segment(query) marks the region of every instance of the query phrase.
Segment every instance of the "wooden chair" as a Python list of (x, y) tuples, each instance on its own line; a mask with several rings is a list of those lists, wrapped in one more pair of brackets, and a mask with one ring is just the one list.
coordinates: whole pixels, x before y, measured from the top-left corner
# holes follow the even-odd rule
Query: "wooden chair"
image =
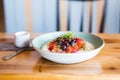
[(67, 31), (67, 30), (80, 32), (95, 33), (103, 33), (101, 32), (110, 33), (119, 33), (120, 31), (120, 18), (119, 20), (120, 12), (120, 4), (119, 6), (120, 0), (15, 0), (13, 1), (9, 0), (4, 0), (5, 15), (6, 31), (7, 32), (9, 33), (24, 30), (26, 30), (30, 32), (44, 32), (63, 31)]
[[(119, 33), (120, 31), (120, 23), (119, 23), (120, 21), (118, 16), (120, 16), (120, 4), (119, 6), (120, 1), (116, 0), (112, 1), (114, 0), (65, 0), (61, 1), (61, 12), (63, 12), (69, 11), (67, 12), (69, 13), (63, 13), (65, 14), (61, 13), (61, 17), (59, 18), (63, 18), (61, 20), (62, 25), (60, 26), (62, 31), (63, 29), (64, 31), (64, 29), (67, 25), (67, 28), (65, 30), (77, 31), (91, 33)], [(67, 6), (66, 10), (64, 10), (65, 3), (66, 1)], [(66, 15), (67, 15), (67, 17), (65, 20), (65, 16), (63, 16)]]

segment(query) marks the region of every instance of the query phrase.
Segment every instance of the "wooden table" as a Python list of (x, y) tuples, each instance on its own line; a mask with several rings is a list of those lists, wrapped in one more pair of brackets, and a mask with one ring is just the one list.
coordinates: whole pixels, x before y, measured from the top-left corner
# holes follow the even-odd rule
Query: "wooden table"
[[(2, 60), (2, 57), (11, 53), (15, 51), (0, 51), (0, 80), (120, 80), (120, 34), (95, 34), (97, 35), (104, 39), (106, 44), (105, 45), (105, 46), (99, 54), (95, 57), (87, 61), (75, 64), (68, 65), (58, 64), (47, 60), (41, 57), (38, 52), (34, 51), (25, 51), (22, 53), (11, 59), (6, 61)], [(0, 41), (6, 41), (13, 40), (14, 36), (11, 34), (0, 33)], [(39, 35), (40, 34), (32, 34), (32, 38)]]

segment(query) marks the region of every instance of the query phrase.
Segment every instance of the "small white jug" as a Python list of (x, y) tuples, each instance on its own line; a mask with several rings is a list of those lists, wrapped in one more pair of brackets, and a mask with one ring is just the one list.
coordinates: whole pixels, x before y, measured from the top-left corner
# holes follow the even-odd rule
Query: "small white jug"
[(15, 35), (15, 40), (14, 43), (15, 41), (15, 46), (19, 48), (28, 47), (30, 43), (30, 33), (25, 31), (19, 31), (21, 32), (17, 32), (13, 35)]

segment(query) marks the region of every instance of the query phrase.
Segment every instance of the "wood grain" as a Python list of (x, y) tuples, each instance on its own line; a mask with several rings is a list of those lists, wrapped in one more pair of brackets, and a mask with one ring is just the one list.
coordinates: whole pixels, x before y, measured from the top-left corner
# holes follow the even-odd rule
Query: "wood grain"
[(60, 4), (59, 8), (60, 6), (60, 31), (66, 31), (67, 29), (67, 1), (63, 0), (59, 0)]
[(34, 32), (31, 30), (33, 29), (32, 26), (32, 0), (25, 0), (25, 5), (26, 17), (26, 30), (30, 32)]
[(5, 0), (0, 0), (0, 32), (5, 32), (5, 28), (4, 15), (4, 8), (3, 1)]
[[(67, 65), (60, 64), (49, 61), (41, 57), (38, 52), (34, 51), (25, 51), (17, 56), (11, 59), (6, 61), (2, 60), (2, 57), (9, 54), (13, 52), (14, 51), (0, 51), (0, 80), (27, 80), (25, 79), (34, 80), (120, 80), (120, 34), (94, 34), (98, 36), (99, 36), (105, 40), (105, 45), (104, 47), (98, 55), (91, 59), (80, 63), (75, 64)], [(9, 38), (13, 38), (15, 37), (11, 34), (9, 34), (0, 33), (0, 41), (2, 38), (2, 41), (7, 40), (11, 39)], [(33, 34), (32, 32), (32, 38), (39, 35), (40, 34)], [(9, 35), (10, 35), (12, 36), (10, 37)]]
[(98, 23), (97, 27), (98, 25), (98, 32), (97, 30), (98, 34), (100, 31), (101, 23), (104, 11), (105, 1), (106, 0), (99, 0), (98, 3), (98, 16), (97, 14), (98, 20), (97, 19)]

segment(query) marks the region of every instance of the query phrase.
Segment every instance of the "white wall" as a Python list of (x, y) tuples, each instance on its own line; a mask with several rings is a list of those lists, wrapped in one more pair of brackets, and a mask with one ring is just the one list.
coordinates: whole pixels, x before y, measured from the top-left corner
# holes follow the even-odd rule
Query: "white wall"
[(110, 33), (116, 33), (120, 32), (120, 0), (109, 0), (108, 3), (107, 9), (109, 9), (107, 11), (106, 24), (105, 32)]
[(25, 11), (24, 0), (4, 0), (5, 15), (5, 19), (6, 31), (9, 32), (15, 32), (21, 30), (25, 30), (25, 25), (26, 27), (25, 20)]
[(36, 32), (49, 32), (56, 31), (56, 20), (57, 22), (56, 17), (56, 7), (57, 3), (56, 5), (56, 0), (32, 0), (32, 15), (33, 21), (32, 19), (33, 23), (33, 28), (34, 26), (33, 31)]

